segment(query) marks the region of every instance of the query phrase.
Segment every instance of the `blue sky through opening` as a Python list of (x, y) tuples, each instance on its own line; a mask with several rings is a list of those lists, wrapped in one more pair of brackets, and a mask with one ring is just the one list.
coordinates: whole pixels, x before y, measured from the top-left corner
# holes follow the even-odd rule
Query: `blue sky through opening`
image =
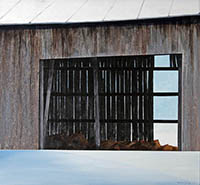
[[(178, 120), (178, 97), (173, 96), (175, 97), (154, 97), (154, 119), (158, 119), (160, 120), (164, 119), (169, 120)], [(178, 71), (154, 71), (153, 86), (154, 84), (153, 88), (154, 92), (178, 92)], [(177, 124), (160, 124), (158, 123), (154, 125), (154, 139), (159, 139), (159, 140), (162, 145), (167, 144), (169, 144), (177, 146), (177, 142), (178, 138), (177, 137), (178, 133)], [(170, 59), (169, 55), (157, 55), (159, 56), (155, 56), (155, 67), (170, 67)]]

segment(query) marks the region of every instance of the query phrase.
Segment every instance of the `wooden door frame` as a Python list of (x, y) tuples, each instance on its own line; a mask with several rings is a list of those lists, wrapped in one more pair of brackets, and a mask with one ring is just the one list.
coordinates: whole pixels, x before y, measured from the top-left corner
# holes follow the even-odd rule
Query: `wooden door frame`
[[(50, 96), (52, 83), (54, 67), (54, 63), (56, 59), (47, 59), (52, 61), (54, 62), (50, 62), (51, 66), (51, 70), (49, 71), (49, 75), (47, 93), (47, 100), (45, 106), (44, 105), (44, 89), (43, 85), (44, 81), (44, 60), (40, 60), (39, 65), (39, 118), (39, 147), (40, 149), (44, 149), (45, 143), (46, 131), (46, 127), (47, 123), (49, 106), (50, 100)], [(95, 57), (82, 57), (85, 58), (91, 58), (94, 64), (94, 97), (95, 121), (94, 125), (95, 131), (95, 140), (96, 146), (100, 146), (100, 121), (99, 108), (98, 83), (98, 70), (97, 59), (103, 57), (118, 57), (116, 56), (99, 56)], [(183, 55), (179, 53), (175, 53), (175, 54), (159, 54), (161, 55), (181, 55), (181, 63), (180, 68), (178, 71), (179, 76), (178, 77), (178, 93), (179, 91), (178, 100), (178, 139), (177, 137), (178, 142), (178, 146), (179, 150), (182, 150), (182, 108), (181, 110), (182, 104), (182, 71)], [(149, 55), (145, 55), (146, 56), (153, 56), (160, 55), (158, 54), (154, 54)], [(126, 56), (133, 57), (137, 57), (138, 55), (128, 55)], [(76, 57), (70, 57), (68, 58), (63, 58), (66, 59), (76, 59)], [(77, 57), (78, 59), (83, 58), (81, 57)], [(138, 56), (143, 56), (142, 54)]]

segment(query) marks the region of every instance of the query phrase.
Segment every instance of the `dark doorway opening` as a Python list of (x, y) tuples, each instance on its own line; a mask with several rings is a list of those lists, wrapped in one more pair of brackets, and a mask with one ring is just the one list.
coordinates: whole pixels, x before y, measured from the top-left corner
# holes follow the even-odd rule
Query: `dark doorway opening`
[(125, 141), (129, 142), (136, 141), (144, 141), (151, 142), (154, 138), (154, 123), (179, 123), (180, 119), (155, 119), (154, 110), (154, 102), (155, 97), (180, 97), (180, 86), (177, 92), (154, 92), (154, 77), (155, 71), (180, 71), (181, 67), (181, 55), (169, 55), (170, 59), (169, 66), (160, 67), (156, 66), (154, 54), (145, 56), (124, 56), (110, 57), (76, 58), (49, 60), (41, 60), (40, 65), (40, 148), (52, 148), (50, 137), (62, 135), (69, 136), (77, 133), (81, 133), (89, 143), (93, 143), (95, 146), (99, 146), (102, 141), (110, 140), (115, 141)]

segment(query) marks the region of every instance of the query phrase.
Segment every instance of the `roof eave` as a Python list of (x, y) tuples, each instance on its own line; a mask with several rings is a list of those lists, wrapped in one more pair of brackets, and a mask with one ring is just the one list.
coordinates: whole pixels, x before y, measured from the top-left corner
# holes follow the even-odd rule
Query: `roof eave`
[(93, 21), (83, 22), (54, 22), (38, 23), (34, 23), (16, 24), (18, 23), (10, 24), (0, 24), (0, 29), (21, 29), (25, 28), (38, 29), (42, 29), (64, 27), (86, 27), (101, 26), (118, 25), (116, 26), (131, 24), (137, 24), (135, 25), (142, 24), (161, 24), (176, 23), (183, 24), (200, 23), (200, 14), (190, 14), (190, 15), (170, 16), (165, 17), (145, 18), (136, 19), (122, 20), (117, 20), (101, 21), (91, 22)]

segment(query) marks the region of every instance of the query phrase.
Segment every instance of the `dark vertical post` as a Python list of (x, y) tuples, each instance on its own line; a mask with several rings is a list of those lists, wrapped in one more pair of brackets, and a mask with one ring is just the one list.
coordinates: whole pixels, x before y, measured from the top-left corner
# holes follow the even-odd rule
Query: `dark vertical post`
[(147, 124), (148, 124), (147, 121), (147, 114), (148, 110), (147, 106), (148, 108), (147, 99), (147, 73), (146, 66), (148, 61), (147, 60), (145, 56), (144, 63), (144, 72), (143, 70), (144, 74), (144, 105), (143, 103), (144, 109), (144, 140), (146, 141), (148, 140), (147, 136), (148, 138), (147, 134), (148, 130), (147, 127), (148, 129)]
[(119, 95), (120, 89), (119, 85), (120, 87), (120, 74), (119, 67), (120, 59), (118, 58), (114, 59), (116, 60), (116, 67), (117, 69), (115, 75), (116, 91), (116, 110), (115, 114), (116, 124), (116, 129), (115, 127), (116, 133), (116, 141), (119, 141), (120, 139), (120, 126), (119, 122), (120, 118), (120, 97)]
[(69, 131), (69, 135), (73, 134), (73, 125), (74, 125), (73, 121), (74, 117), (73, 116), (74, 112), (73, 114), (74, 110), (74, 104), (73, 89), (74, 88), (73, 83), (73, 71), (72, 69), (74, 66), (73, 60), (70, 60), (68, 63), (68, 89), (67, 91), (69, 94), (67, 101), (68, 117), (68, 119), (71, 121), (68, 121)]
[[(87, 87), (86, 80), (86, 69), (85, 69), (87, 65), (86, 61), (81, 61), (81, 94), (82, 92), (81, 101), (81, 111), (82, 115), (81, 113), (82, 118), (80, 119), (85, 119), (86, 121), (87, 117), (87, 93), (86, 88), (87, 90), (86, 85)], [(81, 126), (81, 131), (85, 136), (88, 140), (87, 135), (87, 122), (83, 122)]]
[(95, 135), (95, 141), (96, 147), (99, 147), (100, 145), (100, 125), (99, 108), (99, 87), (98, 82), (99, 82), (98, 78), (99, 72), (98, 67), (98, 63), (97, 58), (95, 58), (93, 59), (94, 71), (94, 117), (95, 121), (94, 125)]
[(94, 124), (93, 126), (94, 120), (93, 122), (94, 118), (94, 75), (92, 62), (93, 58), (92, 57), (89, 61), (88, 66), (88, 74), (87, 78), (88, 88), (88, 118), (90, 121), (89, 125), (87, 126), (89, 127), (88, 130), (88, 135), (89, 141), (93, 139), (92, 138), (95, 136), (94, 129)]
[(59, 134), (63, 134), (61, 133), (65, 132), (64, 124), (65, 126), (63, 119), (64, 121), (64, 112), (65, 114), (64, 105), (64, 83), (65, 85), (64, 78), (64, 72), (65, 74), (64, 67), (64, 60), (60, 60), (62, 61), (59, 61), (59, 65), (60, 71), (59, 69), (60, 77), (60, 85), (59, 83), (60, 87), (59, 89), (60, 99), (60, 107), (59, 111), (60, 113), (59, 120), (60, 118), (59, 125)]
[(111, 96), (111, 85), (110, 80), (111, 82), (110, 78), (111, 80), (111, 70), (109, 69), (110, 67), (110, 60), (107, 59), (106, 62), (106, 67), (108, 67), (107, 74), (107, 82), (106, 80), (107, 88), (107, 94), (108, 92), (107, 97), (107, 118), (106, 116), (107, 122), (107, 139), (111, 139), (112, 137), (112, 130), (111, 132), (112, 128), (111, 130), (112, 127), (110, 125), (112, 124), (109, 124), (108, 120), (111, 119), (111, 109), (110, 111), (111, 107), (110, 104), (112, 96), (111, 98), (110, 94)]
[[(115, 120), (115, 113), (116, 109), (115, 96), (116, 98), (115, 91), (116, 93), (115, 88), (115, 77), (116, 69), (115, 69), (111, 71), (111, 90), (112, 94), (111, 103), (111, 114), (112, 120)], [(115, 122), (112, 122), (112, 137), (113, 135), (112, 139), (115, 141), (116, 141), (116, 137), (115, 126), (116, 126)], [(111, 68), (115, 68), (116, 67), (115, 64), (114, 60), (110, 61), (111, 63)]]
[(50, 100), (51, 91), (53, 78), (54, 66), (54, 59), (51, 63), (50, 61), (50, 67), (48, 79), (46, 98), (46, 102), (44, 114), (43, 129), (43, 136), (44, 140), (43, 145), (44, 143), (43, 148), (45, 144), (46, 134), (47, 125), (48, 117), (49, 108)]
[(43, 88), (44, 82), (44, 76), (43, 61), (40, 61), (40, 77), (39, 75), (40, 79), (39, 85), (40, 91), (40, 125), (39, 129), (40, 127), (40, 131), (39, 142), (40, 140), (39, 147), (40, 149), (44, 149), (44, 137), (43, 132), (44, 134), (43, 129), (43, 119), (44, 103), (44, 86)]
[(138, 121), (138, 83), (139, 85), (138, 80), (138, 69), (134, 69), (138, 67), (138, 58), (135, 58), (132, 63), (133, 67), (132, 72), (132, 123), (133, 127), (132, 132), (133, 130), (132, 136), (132, 140), (137, 140), (138, 138), (138, 131), (137, 127)]
[[(132, 108), (131, 110), (132, 106), (132, 99), (130, 95), (131, 92), (132, 94), (132, 91), (130, 91), (130, 87), (132, 87), (131, 90), (133, 90), (132, 83), (131, 85), (132, 76), (133, 72), (132, 74), (132, 69), (130, 64), (131, 62), (129, 58), (126, 58), (125, 64), (125, 68), (126, 68), (124, 76), (125, 80), (125, 94), (130, 94), (125, 96), (125, 118), (126, 120), (130, 120), (132, 119), (131, 114)], [(132, 132), (132, 130), (131, 132), (132, 126), (130, 125), (134, 125), (130, 122), (127, 122), (127, 129), (126, 136), (128, 141), (132, 141), (132, 135), (131, 137)]]
[(79, 93), (80, 93), (79, 90), (80, 77), (79, 74), (80, 61), (76, 59), (74, 62), (75, 64), (75, 68), (74, 83), (74, 92), (76, 96), (74, 96), (75, 100), (74, 98), (75, 102), (74, 104), (75, 106), (75, 116), (74, 114), (75, 118), (74, 116), (75, 122), (75, 133), (76, 133), (80, 132), (79, 128), (80, 124), (80, 119), (79, 121), (80, 115), (81, 113), (79, 107), (80, 109), (79, 96), (80, 98)]
[(181, 116), (182, 112), (180, 111), (182, 111), (181, 107), (182, 97), (181, 93), (182, 91), (181, 92), (182, 84), (181, 86), (182, 82), (182, 65), (181, 60), (182, 62), (182, 57), (181, 55), (177, 55), (176, 58), (177, 58), (178, 68), (178, 148), (181, 152), (182, 148), (182, 121)]
[(149, 131), (150, 133), (149, 140), (152, 141), (154, 137), (153, 126), (154, 126), (153, 119), (153, 109), (154, 105), (152, 104), (154, 104), (153, 89), (153, 77), (154, 61), (154, 56), (150, 56), (149, 60), (150, 59), (149, 63), (150, 62), (149, 78), (149, 107), (150, 105), (149, 110)]
[(89, 66), (89, 62), (87, 61), (88, 62), (84, 63), (86, 68), (84, 76), (85, 77), (84, 82), (85, 80), (85, 91), (86, 95), (85, 100), (86, 105), (84, 106), (86, 106), (85, 109), (86, 107), (85, 112), (85, 117), (87, 121), (86, 124), (86, 138), (89, 142), (89, 124), (90, 126), (89, 117), (89, 113), (88, 115), (89, 109), (89, 98), (88, 83), (88, 73), (89, 69), (88, 71)]
[(139, 140), (142, 140), (142, 123), (143, 111), (142, 107), (143, 109), (143, 105), (142, 98), (143, 98), (142, 93), (143, 93), (142, 90), (143, 81), (142, 74), (142, 63), (144, 58), (139, 57), (138, 59), (139, 73), (139, 130), (138, 137), (139, 135)]

